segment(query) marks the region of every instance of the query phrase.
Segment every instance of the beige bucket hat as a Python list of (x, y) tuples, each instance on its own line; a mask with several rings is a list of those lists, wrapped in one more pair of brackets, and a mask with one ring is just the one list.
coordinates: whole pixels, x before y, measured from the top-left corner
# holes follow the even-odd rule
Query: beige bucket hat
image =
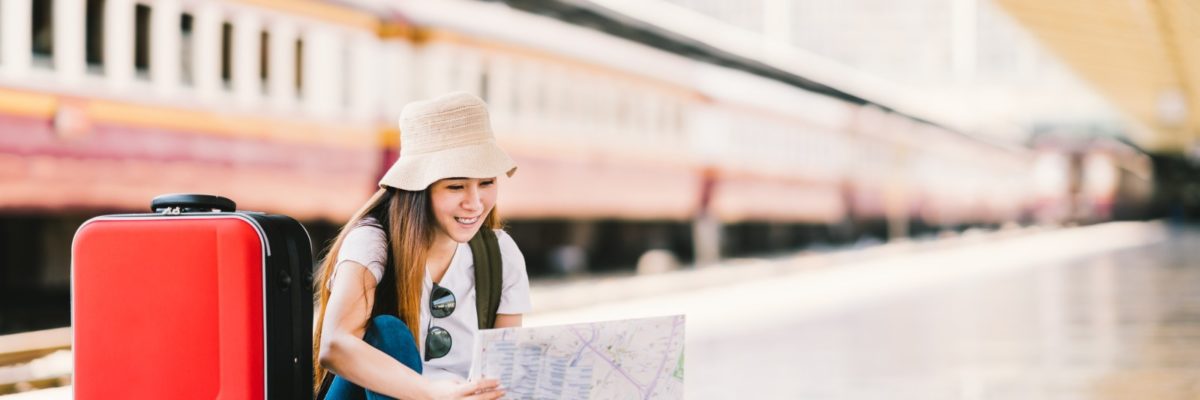
[(424, 190), (437, 180), (454, 177), (475, 178), (489, 178), (504, 174), (511, 177), (517, 168), (515, 162), (496, 144), (489, 120), (486, 104), (476, 96), (463, 92), (454, 92), (433, 99), (409, 103), (403, 108), (399, 122), (401, 133), (401, 145), (399, 158), (389, 169), (378, 184), (410, 191)]

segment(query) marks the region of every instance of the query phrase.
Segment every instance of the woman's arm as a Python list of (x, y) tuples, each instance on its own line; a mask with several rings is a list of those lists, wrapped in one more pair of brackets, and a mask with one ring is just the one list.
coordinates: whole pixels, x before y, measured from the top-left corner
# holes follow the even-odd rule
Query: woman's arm
[(522, 326), (522, 314), (497, 314), (495, 324), (495, 328), (499, 328), (518, 327)]
[(319, 360), (322, 366), (336, 374), (369, 390), (399, 399), (420, 399), (465, 398), (494, 399), (502, 395), (503, 391), (490, 391), (498, 385), (498, 381), (488, 380), (452, 385), (434, 384), (391, 357), (362, 340), (374, 300), (375, 278), (363, 267), (352, 261), (343, 261), (352, 264), (337, 271), (338, 278), (334, 280), (326, 310), (322, 329)]

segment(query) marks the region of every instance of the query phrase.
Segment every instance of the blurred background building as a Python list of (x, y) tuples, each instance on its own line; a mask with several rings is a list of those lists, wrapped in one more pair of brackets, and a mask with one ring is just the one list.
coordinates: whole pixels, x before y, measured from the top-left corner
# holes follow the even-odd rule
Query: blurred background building
[(500, 206), (535, 278), (662, 269), (712, 263), (725, 258), (928, 238), (968, 229), (1043, 224), (1086, 224), (1117, 219), (1194, 218), (1200, 209), (1197, 83), (1200, 77), (1196, 7), (1184, 1), (1115, 2), (998, 0), (824, 1), (606, 0), (410, 1), (368, 0), (3, 0), (0, 4), (0, 334), (69, 325), (70, 246), (74, 229), (95, 214), (146, 211), (153, 196), (173, 192), (212, 193), (232, 198), (244, 209), (287, 214), (303, 221), (322, 250), (398, 155), (397, 117), (405, 103), (458, 89), (477, 94), (489, 103), (497, 138), (521, 165), (516, 177), (502, 181)]

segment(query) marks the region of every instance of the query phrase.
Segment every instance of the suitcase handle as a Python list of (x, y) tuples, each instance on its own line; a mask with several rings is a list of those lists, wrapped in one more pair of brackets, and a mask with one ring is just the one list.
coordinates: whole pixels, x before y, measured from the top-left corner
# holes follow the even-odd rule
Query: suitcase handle
[(155, 197), (151, 203), (151, 211), (158, 213), (205, 212), (219, 211), (222, 212), (232, 212), (236, 210), (236, 203), (230, 199), (223, 197), (214, 195), (194, 194), (166, 194)]

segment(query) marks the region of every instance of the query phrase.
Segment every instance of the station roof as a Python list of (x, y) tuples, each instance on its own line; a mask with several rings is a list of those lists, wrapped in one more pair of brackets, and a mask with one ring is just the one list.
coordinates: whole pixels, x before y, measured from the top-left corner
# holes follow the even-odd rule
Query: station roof
[(1200, 3), (1190, 0), (1105, 1), (1083, 0), (996, 0), (999, 5), (1032, 32), (1034, 36), (1149, 134), (1140, 146), (1152, 151), (1172, 153), (1195, 152), (1200, 148)]
[(881, 109), (919, 122), (944, 128), (952, 132), (963, 134), (957, 130), (935, 121), (894, 108), (889, 104), (854, 94), (842, 89), (753, 58), (744, 56), (679, 33), (659, 27), (638, 19), (587, 1), (579, 0), (482, 0), (504, 3), (513, 8), (527, 12), (545, 15), (573, 24), (601, 31), (607, 34), (667, 51), (686, 57), (750, 73), (788, 84), (801, 89), (860, 105), (871, 105)]

